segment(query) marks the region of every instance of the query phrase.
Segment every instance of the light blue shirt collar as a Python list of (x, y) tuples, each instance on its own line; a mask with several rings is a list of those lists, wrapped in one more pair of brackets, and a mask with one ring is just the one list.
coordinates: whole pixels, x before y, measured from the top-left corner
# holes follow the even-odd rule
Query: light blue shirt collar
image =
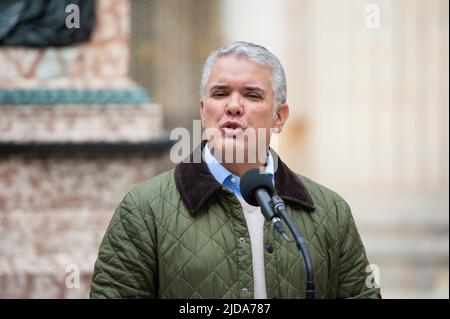
[[(242, 197), (239, 186), (240, 178), (229, 171), (211, 154), (209, 147), (207, 142), (204, 148), (203, 153), (203, 158), (209, 169), (211, 173), (219, 183), (231, 191), (240, 199), (242, 199)], [(273, 157), (271, 152), (269, 150), (269, 154), (266, 166), (265, 173), (270, 175), (274, 184), (274, 162)]]

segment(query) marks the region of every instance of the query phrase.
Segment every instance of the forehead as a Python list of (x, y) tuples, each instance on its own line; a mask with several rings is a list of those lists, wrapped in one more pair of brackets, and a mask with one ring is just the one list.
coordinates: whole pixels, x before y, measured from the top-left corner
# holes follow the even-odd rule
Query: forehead
[(226, 84), (244, 84), (248, 85), (250, 84), (262, 86), (270, 86), (272, 75), (271, 71), (268, 67), (250, 60), (244, 56), (240, 57), (229, 55), (231, 56), (224, 56), (218, 59), (214, 64), (211, 70), (207, 85), (214, 85), (219, 83)]

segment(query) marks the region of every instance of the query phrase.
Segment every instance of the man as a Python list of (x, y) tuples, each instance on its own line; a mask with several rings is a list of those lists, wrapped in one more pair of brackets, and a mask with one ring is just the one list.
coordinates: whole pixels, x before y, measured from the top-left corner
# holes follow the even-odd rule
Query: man
[(380, 292), (368, 278), (366, 254), (347, 203), (335, 193), (305, 177), (293, 173), (269, 147), (271, 134), (281, 132), (290, 112), (286, 100), (286, 83), (284, 71), (278, 59), (264, 47), (247, 42), (237, 42), (212, 52), (205, 64), (201, 84), (200, 116), (207, 138), (198, 149), (202, 155), (199, 163), (194, 161), (195, 154), (172, 170), (146, 181), (129, 192), (117, 209), (102, 242), (93, 277), (90, 297), (125, 298), (305, 298), (306, 278), (304, 264), (295, 245), (273, 231), (271, 223), (265, 221), (258, 207), (248, 205), (242, 198), (239, 187), (240, 176), (250, 168), (259, 168), (271, 176), (277, 193), (285, 202), (290, 216), (296, 224), (306, 241), (313, 265), (317, 298), (380, 298)]

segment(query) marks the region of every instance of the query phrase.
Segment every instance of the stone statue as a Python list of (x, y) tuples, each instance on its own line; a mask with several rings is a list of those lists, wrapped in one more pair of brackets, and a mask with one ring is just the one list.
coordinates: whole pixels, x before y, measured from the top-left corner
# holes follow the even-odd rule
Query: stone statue
[(23, 46), (36, 47), (65, 46), (89, 40), (95, 24), (95, 0), (0, 0), (0, 46)]

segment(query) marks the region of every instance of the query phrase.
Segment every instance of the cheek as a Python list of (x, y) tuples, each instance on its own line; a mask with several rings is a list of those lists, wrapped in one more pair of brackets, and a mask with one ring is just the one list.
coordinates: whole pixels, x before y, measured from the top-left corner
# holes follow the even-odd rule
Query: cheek
[(273, 118), (273, 114), (272, 109), (254, 109), (251, 113), (249, 117), (250, 118), (254, 120), (250, 121), (254, 123), (255, 124), (259, 124), (256, 126), (263, 127), (273, 127), (274, 123)]
[(209, 124), (217, 122), (221, 118), (222, 114), (221, 110), (222, 108), (217, 105), (216, 105), (213, 103), (209, 103), (204, 109), (204, 115), (203, 113), (204, 118), (204, 122)]

